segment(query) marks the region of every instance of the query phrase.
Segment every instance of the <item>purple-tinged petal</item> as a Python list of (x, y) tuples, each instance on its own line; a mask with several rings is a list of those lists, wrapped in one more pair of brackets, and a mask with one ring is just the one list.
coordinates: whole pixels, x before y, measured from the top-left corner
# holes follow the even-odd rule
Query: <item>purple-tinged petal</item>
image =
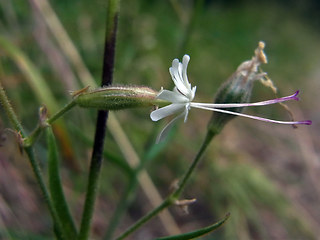
[(292, 95), (292, 99), (298, 101), (300, 100), (299, 97), (297, 97), (300, 91), (298, 89), (295, 93), (295, 94)]
[(303, 121), (299, 121), (299, 124), (306, 125), (312, 125), (312, 121), (310, 120), (305, 120)]

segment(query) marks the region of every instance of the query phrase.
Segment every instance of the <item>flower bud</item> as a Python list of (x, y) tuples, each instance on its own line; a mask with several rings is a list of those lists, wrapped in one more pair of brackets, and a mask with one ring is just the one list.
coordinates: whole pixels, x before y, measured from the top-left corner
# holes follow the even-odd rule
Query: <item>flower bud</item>
[[(225, 104), (232, 103), (248, 103), (250, 99), (251, 94), (254, 81), (260, 79), (267, 74), (263, 73), (258, 73), (258, 66), (262, 63), (267, 63), (266, 57), (263, 51), (265, 45), (263, 42), (259, 42), (258, 48), (255, 51), (255, 55), (251, 60), (243, 62), (237, 69), (235, 73), (225, 82), (221, 86), (218, 91), (215, 98), (214, 103), (220, 104), (221, 103)], [(235, 117), (235, 115), (217, 112), (214, 112), (208, 125), (208, 131), (214, 134), (218, 134), (222, 129), (226, 123)], [(241, 113), (244, 107), (239, 107), (237, 108), (226, 108), (225, 110)]]
[(121, 86), (111, 86), (92, 90), (93, 91), (82, 92), (75, 97), (74, 101), (78, 106), (86, 108), (95, 108), (101, 110), (119, 110), (129, 108), (144, 107), (148, 107), (156, 105), (163, 105), (165, 101), (156, 99), (158, 93), (150, 88), (146, 87), (136, 86), (125, 87)]

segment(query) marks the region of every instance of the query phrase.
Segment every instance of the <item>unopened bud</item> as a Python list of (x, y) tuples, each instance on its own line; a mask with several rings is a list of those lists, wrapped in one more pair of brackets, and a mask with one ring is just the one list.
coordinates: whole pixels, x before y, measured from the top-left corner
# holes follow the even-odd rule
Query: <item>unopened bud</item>
[(75, 97), (75, 102), (78, 106), (88, 108), (95, 108), (101, 110), (119, 110), (129, 108), (144, 107), (148, 107), (156, 105), (163, 105), (164, 101), (156, 99), (158, 92), (157, 92), (150, 88), (146, 87), (130, 86), (131, 87), (115, 86), (111, 86), (81, 93)]
[[(258, 68), (261, 63), (267, 63), (267, 59), (263, 51), (265, 45), (263, 42), (259, 42), (258, 48), (255, 51), (255, 55), (251, 60), (243, 62), (237, 69), (235, 73), (225, 82), (222, 85), (219, 89), (215, 98), (214, 103), (220, 104), (221, 103), (225, 104), (232, 103), (248, 103), (250, 99), (251, 94), (254, 81), (260, 79), (266, 75), (265, 73), (258, 73)], [(208, 127), (208, 131), (214, 134), (216, 134), (220, 132), (226, 123), (235, 117), (235, 115), (227, 114), (225, 113), (213, 112), (212, 118), (209, 122)], [(242, 112), (244, 107), (240, 107), (231, 109), (226, 108), (225, 110), (236, 112)]]

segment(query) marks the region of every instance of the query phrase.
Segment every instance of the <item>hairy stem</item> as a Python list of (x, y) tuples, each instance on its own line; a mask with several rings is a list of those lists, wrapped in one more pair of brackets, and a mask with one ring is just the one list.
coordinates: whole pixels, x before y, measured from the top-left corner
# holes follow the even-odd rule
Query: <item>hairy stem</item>
[(0, 102), (2, 105), (10, 122), (13, 126), (16, 131), (20, 132), (23, 137), (25, 136), (25, 134), (24, 130), (15, 113), (4, 90), (0, 81)]
[[(34, 154), (33, 146), (29, 146), (24, 148), (25, 151), (29, 159), (30, 164), (34, 173), (36, 180), (39, 185), (50, 212), (53, 219), (56, 234), (58, 238), (63, 238), (63, 234), (61, 228), (61, 224), (58, 217), (54, 207), (48, 191), (43, 178), (41, 172), (39, 164), (36, 160)], [(0, 82), (0, 101), (8, 117), (11, 124), (12, 124), (16, 131), (20, 133), (22, 138), (26, 137), (26, 134), (13, 109)]]
[[(106, 130), (106, 124), (108, 116), (108, 111), (98, 111), (94, 144), (90, 167), (86, 197), (78, 239), (84, 240), (88, 239), (91, 225), (95, 202), (98, 190), (99, 177), (102, 163), (103, 150), (105, 134)], [(106, 34), (104, 54), (103, 61), (103, 69), (101, 86), (107, 86), (111, 85), (113, 77), (114, 59), (115, 54), (116, 38), (117, 25), (120, 5), (120, 0), (108, 0), (108, 9), (106, 25)]]
[(61, 110), (56, 113), (46, 121), (48, 122), (46, 123), (51, 124), (62, 116), (76, 105), (76, 104), (73, 99), (72, 101), (66, 104)]

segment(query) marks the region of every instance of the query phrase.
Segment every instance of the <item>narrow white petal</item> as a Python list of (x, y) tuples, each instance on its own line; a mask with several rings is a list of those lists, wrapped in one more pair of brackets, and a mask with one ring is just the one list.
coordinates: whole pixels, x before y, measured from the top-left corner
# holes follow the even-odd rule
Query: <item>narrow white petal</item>
[(163, 90), (158, 94), (157, 98), (160, 99), (168, 101), (174, 103), (181, 103), (188, 102), (189, 100), (189, 99), (180, 93), (175, 91)]
[(170, 130), (176, 121), (181, 118), (185, 115), (185, 112), (183, 112), (180, 114), (168, 123), (162, 130), (159, 134), (156, 140), (156, 143), (159, 143), (163, 141), (167, 136)]
[(195, 95), (195, 88), (192, 88), (192, 87), (188, 80), (187, 73), (187, 68), (190, 58), (188, 55), (184, 55), (181, 64), (178, 59), (174, 59), (172, 62), (172, 67), (168, 68), (171, 75), (173, 81), (178, 92), (179, 92), (183, 95), (189, 99), (189, 101), (192, 101)]
[(169, 105), (158, 109), (153, 111), (150, 113), (150, 117), (153, 121), (157, 121), (168, 116), (173, 114), (184, 109), (185, 105), (186, 104), (180, 104), (174, 103)]
[(196, 86), (194, 86), (191, 91), (190, 101), (192, 101), (194, 99), (196, 91)]
[(178, 59), (174, 59), (172, 62), (172, 68), (176, 69), (177, 70), (178, 70), (179, 64), (179, 60)]
[(187, 121), (188, 115), (190, 108), (190, 103), (185, 105), (184, 118), (184, 123), (188, 122)]
[(169, 71), (171, 75), (173, 81), (177, 89), (178, 89), (180, 93), (186, 96), (188, 96), (189, 91), (188, 90), (185, 86), (182, 79), (179, 76), (178, 70), (174, 68), (170, 67), (172, 68), (169, 68)]
[(190, 60), (190, 56), (189, 55), (185, 55), (183, 56), (182, 65), (182, 75), (184, 82), (185, 86), (189, 89), (191, 89), (191, 86), (188, 80), (187, 74), (187, 70), (188, 64)]

